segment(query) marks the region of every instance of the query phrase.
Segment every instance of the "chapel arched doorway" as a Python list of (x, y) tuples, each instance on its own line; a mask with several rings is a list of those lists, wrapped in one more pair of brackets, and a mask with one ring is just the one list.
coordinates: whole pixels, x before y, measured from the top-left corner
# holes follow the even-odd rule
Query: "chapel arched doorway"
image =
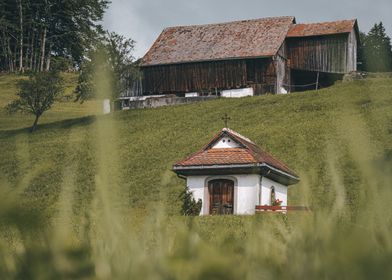
[(217, 180), (212, 180), (208, 182), (209, 199), (209, 211), (210, 215), (230, 215), (234, 213), (234, 181), (226, 179), (215, 179)]

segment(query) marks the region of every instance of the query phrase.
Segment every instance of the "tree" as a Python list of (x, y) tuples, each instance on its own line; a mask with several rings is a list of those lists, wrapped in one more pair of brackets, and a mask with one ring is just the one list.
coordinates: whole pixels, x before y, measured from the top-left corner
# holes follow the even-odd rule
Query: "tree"
[(109, 73), (108, 77), (105, 77), (109, 80), (112, 100), (118, 98), (120, 94), (130, 87), (135, 80), (140, 79), (141, 75), (132, 55), (135, 43), (132, 39), (128, 39), (113, 32), (107, 32), (95, 49), (90, 51), (87, 58), (81, 65), (79, 79), (76, 91), (77, 101), (83, 102), (88, 99), (95, 97), (94, 88), (94, 73), (101, 68), (105, 68), (105, 73)]
[(21, 112), (33, 114), (35, 118), (34, 122), (31, 128), (31, 132), (35, 131), (38, 121), (42, 114), (51, 108), (56, 99), (63, 91), (64, 87), (62, 79), (57, 72), (43, 72), (41, 73), (31, 74), (28, 80), (21, 80), (18, 84), (19, 90), (18, 94), (18, 99), (7, 105), (6, 109), (11, 113), (17, 112)]
[(364, 61), (364, 43), (366, 39), (367, 34), (361, 31), (359, 33), (359, 42), (357, 50), (357, 56), (358, 66), (358, 70), (362, 71), (366, 71), (365, 66), (366, 68)]
[(86, 51), (90, 49), (104, 32), (100, 23), (107, 8), (109, 3), (107, 0), (69, 0), (65, 1), (53, 0), (0, 0), (0, 71), (7, 71), (11, 72), (27, 70), (32, 71), (49, 71), (52, 57), (63, 57), (72, 60), (74, 65), (79, 66), (83, 59)]
[(361, 44), (359, 51), (363, 64), (362, 68), (364, 71), (375, 72), (385, 72), (392, 71), (392, 52), (391, 39), (387, 35), (384, 27), (382, 22), (374, 25), (367, 35), (361, 34)]
[(16, 0), (17, 6), (18, 6), (19, 18), (19, 32), (20, 36), (19, 37), (19, 71), (22, 72), (23, 72), (23, 11), (22, 0)]
[(134, 50), (135, 45), (135, 41), (129, 38), (128, 39), (114, 32), (110, 32), (112, 33), (107, 33), (106, 40), (106, 47), (108, 54), (108, 61), (112, 70), (114, 74), (114, 79), (112, 88), (114, 93), (114, 97), (117, 98), (120, 94), (126, 90), (130, 83), (138, 74), (137, 69), (134, 64), (134, 58), (132, 54)]
[(189, 187), (187, 187), (181, 192), (180, 197), (181, 198), (183, 202), (182, 209), (182, 214), (186, 216), (198, 216), (200, 213), (202, 206), (202, 200), (200, 199), (196, 202), (191, 191), (190, 192)]

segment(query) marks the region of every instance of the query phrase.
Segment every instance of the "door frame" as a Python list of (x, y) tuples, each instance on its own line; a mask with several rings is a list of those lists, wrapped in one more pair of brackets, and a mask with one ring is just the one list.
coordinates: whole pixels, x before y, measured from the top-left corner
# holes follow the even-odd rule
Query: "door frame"
[(234, 185), (233, 200), (233, 215), (237, 215), (237, 207), (238, 187), (238, 181), (236, 177), (234, 176), (210, 176), (212, 177), (207, 177), (205, 180), (204, 193), (204, 197), (203, 202), (204, 200), (203, 211), (203, 215), (210, 215), (210, 196), (208, 186), (209, 186), (209, 182), (215, 180), (228, 180), (233, 181)]

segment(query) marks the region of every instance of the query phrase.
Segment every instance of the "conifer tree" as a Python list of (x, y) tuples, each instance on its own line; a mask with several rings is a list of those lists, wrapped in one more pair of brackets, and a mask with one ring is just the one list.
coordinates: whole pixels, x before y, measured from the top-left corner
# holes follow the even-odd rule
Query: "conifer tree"
[(202, 200), (200, 199), (196, 202), (191, 191), (190, 191), (189, 187), (187, 187), (181, 192), (180, 197), (181, 198), (183, 203), (181, 213), (185, 216), (197, 216), (200, 214), (202, 207)]
[(374, 25), (367, 35), (361, 35), (363, 41), (360, 50), (362, 56), (363, 64), (363, 70), (371, 72), (388, 72), (392, 71), (392, 52), (391, 39), (387, 36), (385, 28), (382, 22)]

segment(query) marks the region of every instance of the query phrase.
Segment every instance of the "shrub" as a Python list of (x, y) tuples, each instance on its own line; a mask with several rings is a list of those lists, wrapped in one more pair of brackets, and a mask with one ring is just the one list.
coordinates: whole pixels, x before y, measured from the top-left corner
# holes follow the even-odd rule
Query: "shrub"
[(187, 187), (180, 193), (180, 198), (183, 200), (182, 213), (185, 216), (198, 216), (200, 213), (202, 206), (202, 200), (200, 199), (196, 202), (191, 191), (190, 192), (189, 187)]

